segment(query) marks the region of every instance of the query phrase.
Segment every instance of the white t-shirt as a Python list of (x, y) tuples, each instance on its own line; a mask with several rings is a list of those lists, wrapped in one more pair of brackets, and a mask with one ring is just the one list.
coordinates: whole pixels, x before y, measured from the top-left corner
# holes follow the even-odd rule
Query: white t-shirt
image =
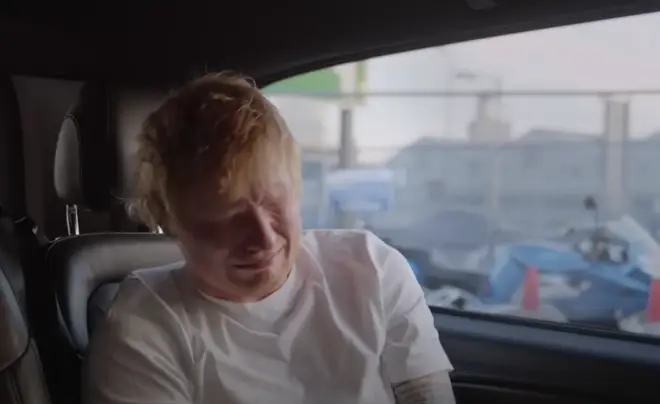
[(453, 369), (439, 341), (432, 316), (410, 266), (402, 255), (369, 232), (349, 230), (313, 230), (304, 236), (299, 257), (291, 274), (283, 287), (263, 300), (254, 303), (240, 304), (204, 297), (190, 288), (178, 271), (155, 275), (135, 275), (124, 282), (103, 326), (95, 333), (87, 365), (84, 395), (88, 404), (188, 404), (253, 404), (394, 403), (391, 384)]

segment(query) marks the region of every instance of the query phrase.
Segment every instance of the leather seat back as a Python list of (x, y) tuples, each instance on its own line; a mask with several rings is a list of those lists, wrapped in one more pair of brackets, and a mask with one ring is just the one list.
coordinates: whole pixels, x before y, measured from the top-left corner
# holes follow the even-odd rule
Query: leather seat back
[(4, 217), (3, 230), (0, 235), (0, 403), (7, 404), (50, 404), (50, 398), (43, 374), (38, 351), (30, 334), (30, 329), (26, 321), (25, 308), (23, 304), (23, 277), (18, 254), (18, 247), (13, 235), (6, 231), (6, 227), (11, 225), (11, 221)]
[(129, 274), (138, 270), (149, 269), (156, 267), (180, 267), (182, 263), (178, 250), (172, 242), (160, 234), (144, 233), (106, 233), (75, 236), (61, 239), (52, 244), (46, 254), (46, 260), (56, 281), (52, 296), (58, 310), (52, 313), (52, 317), (58, 319), (60, 328), (66, 338), (67, 348), (77, 358), (84, 358), (93, 328), (102, 318), (112, 300), (120, 282)]
[(14, 220), (9, 213), (21, 216), (25, 209), (22, 142), (19, 111), (12, 82), (9, 77), (1, 77), (0, 82), (0, 199), (6, 211), (0, 208), (0, 404), (49, 404), (50, 400), (43, 374), (39, 354), (30, 333), (30, 328), (27, 322), (26, 294), (23, 270), (20, 260), (21, 246), (17, 233)]
[[(44, 325), (37, 335), (44, 362), (48, 381), (56, 404), (77, 404), (80, 400), (81, 371), (91, 332), (107, 309), (119, 282), (129, 274), (140, 269), (172, 265), (181, 266), (182, 256), (177, 245), (165, 235), (149, 233), (98, 233), (67, 236), (53, 242), (45, 253), (42, 282), (33, 286), (40, 289), (39, 322)], [(87, 84), (82, 88), (78, 102), (65, 118), (59, 134), (55, 162), (55, 187), (60, 198), (83, 209), (101, 211), (121, 202), (115, 195), (119, 195), (118, 185), (122, 182), (118, 177), (117, 161), (124, 161), (115, 133), (108, 130), (120, 126), (108, 120), (118, 118), (114, 106), (110, 104), (111, 96), (104, 88)]]

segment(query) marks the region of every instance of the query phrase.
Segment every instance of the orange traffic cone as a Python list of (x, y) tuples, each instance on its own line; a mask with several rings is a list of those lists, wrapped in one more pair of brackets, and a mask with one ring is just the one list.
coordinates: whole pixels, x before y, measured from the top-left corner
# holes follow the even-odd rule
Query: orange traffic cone
[(649, 296), (647, 306), (647, 323), (660, 323), (660, 279), (652, 279), (649, 291)]
[(540, 306), (540, 276), (539, 269), (535, 267), (529, 267), (526, 269), (523, 289), (522, 304), (522, 308), (527, 311), (537, 311)]

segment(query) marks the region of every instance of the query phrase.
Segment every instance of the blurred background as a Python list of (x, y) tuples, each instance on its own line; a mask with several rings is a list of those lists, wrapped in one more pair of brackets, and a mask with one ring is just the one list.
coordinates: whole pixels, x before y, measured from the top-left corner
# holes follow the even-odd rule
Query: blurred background
[[(660, 286), (660, 247), (652, 240), (660, 239), (660, 65), (660, 13), (518, 34), (381, 57), (311, 72), (271, 85), (264, 90), (280, 111), (303, 149), (303, 216), (305, 228), (367, 228), (400, 250), (408, 258), (426, 290), (453, 288), (481, 306), (510, 304), (523, 296), (523, 271), (530, 268), (541, 270), (541, 294), (567, 321), (621, 328), (622, 318), (645, 310), (653, 280)], [(445, 305), (449, 295), (436, 295), (432, 304)]]

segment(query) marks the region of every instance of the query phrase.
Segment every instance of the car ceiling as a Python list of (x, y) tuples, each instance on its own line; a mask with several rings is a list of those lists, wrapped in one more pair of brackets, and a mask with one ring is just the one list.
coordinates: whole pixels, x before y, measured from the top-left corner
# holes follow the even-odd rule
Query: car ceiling
[(70, 1), (48, 2), (25, 1), (3, 2), (0, 6), (0, 37), (12, 39), (0, 41), (0, 70), (7, 73), (75, 79), (99, 78), (118, 81), (171, 80), (185, 79), (207, 70), (233, 69), (259, 78), (261, 84), (304, 71), (361, 58), (503, 34), (660, 10), (660, 1), (595, 0), (409, 0), (404, 3), (389, 3), (371, 0), (336, 0), (328, 2), (212, 2), (195, 0), (166, 2), (90, 1), (82, 3)]

